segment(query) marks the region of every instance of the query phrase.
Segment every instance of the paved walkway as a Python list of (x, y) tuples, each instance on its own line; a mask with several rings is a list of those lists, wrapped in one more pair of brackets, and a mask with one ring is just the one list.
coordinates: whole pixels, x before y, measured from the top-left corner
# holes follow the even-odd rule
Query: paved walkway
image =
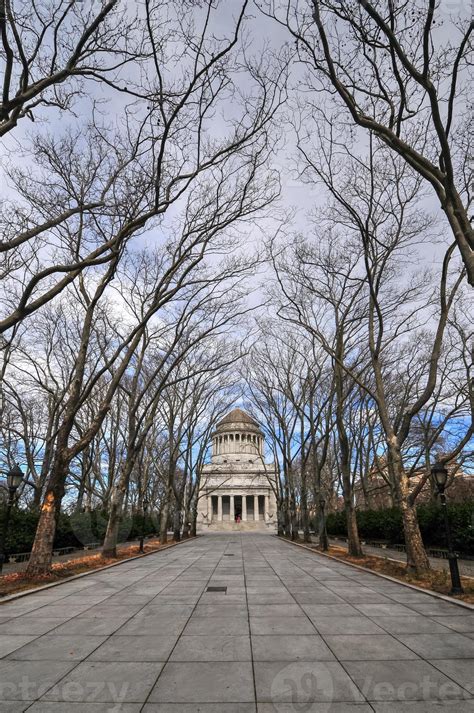
[[(140, 713), (430, 713), (474, 711), (474, 614), (467, 610), (296, 547), (268, 535), (208, 535), (174, 547), (0, 606), (0, 711), (43, 713)], [(227, 593), (207, 590), (211, 587), (227, 587)]]

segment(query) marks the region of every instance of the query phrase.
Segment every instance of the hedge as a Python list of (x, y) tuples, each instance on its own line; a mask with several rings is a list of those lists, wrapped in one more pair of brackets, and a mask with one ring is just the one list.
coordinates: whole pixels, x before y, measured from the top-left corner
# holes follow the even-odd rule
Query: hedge
[[(80, 547), (103, 541), (107, 525), (108, 516), (104, 511), (96, 510), (97, 511), (70, 514), (61, 513), (58, 522), (54, 544), (54, 548), (73, 547)], [(6, 545), (6, 553), (21, 553), (31, 551), (39, 516), (38, 512), (23, 510), (14, 508), (11, 513), (9, 528)], [(140, 537), (142, 525), (142, 516), (137, 515), (133, 517), (127, 516), (122, 519), (119, 531), (119, 541), (135, 540)], [(144, 535), (159, 533), (159, 524), (157, 518), (153, 515), (147, 515), (144, 521)], [(0, 505), (0, 533), (3, 529), (6, 508)]]
[[(357, 520), (360, 537), (367, 540), (380, 540), (392, 544), (405, 544), (401, 513), (397, 507), (383, 510), (363, 510), (357, 511)], [(448, 505), (448, 509), (454, 545), (457, 552), (474, 555), (474, 501), (461, 503), (455, 503)], [(426, 547), (446, 548), (443, 514), (441, 506), (435, 503), (422, 505), (417, 508), (418, 519), (423, 540)], [(347, 531), (345, 513), (342, 511), (329, 514), (327, 520), (327, 528), (329, 536), (347, 536)]]

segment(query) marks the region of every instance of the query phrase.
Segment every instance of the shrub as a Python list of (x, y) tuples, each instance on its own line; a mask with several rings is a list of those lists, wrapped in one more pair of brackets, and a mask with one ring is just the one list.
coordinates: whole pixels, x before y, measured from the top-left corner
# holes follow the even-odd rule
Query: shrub
[[(54, 544), (55, 548), (88, 546), (93, 543), (102, 543), (106, 530), (108, 517), (106, 512), (102, 510), (94, 510), (96, 511), (67, 514), (61, 513), (58, 522)], [(31, 552), (39, 517), (39, 512), (12, 508), (6, 546), (7, 553)], [(123, 517), (120, 525), (118, 541), (122, 542), (139, 538), (142, 531), (142, 517), (138, 515), (128, 516)], [(153, 515), (147, 515), (143, 522), (145, 536), (156, 533), (159, 529), (157, 518)], [(3, 529), (6, 507), (0, 504), (0, 533)]]
[(328, 514), (326, 523), (328, 535), (333, 536), (347, 536), (347, 527), (346, 518), (344, 512), (339, 511), (332, 513)]
[[(9, 528), (6, 544), (6, 552), (26, 552), (30, 551), (37, 527), (39, 514), (33, 511), (24, 511), (13, 508), (11, 512)], [(6, 515), (6, 507), (0, 507), (0, 527), (3, 533), (5, 513)]]
[[(372, 539), (385, 541), (389, 544), (404, 544), (404, 537), (401, 513), (397, 507), (383, 510), (371, 510), (357, 511), (357, 520), (360, 538), (368, 540)], [(454, 546), (457, 552), (473, 555), (474, 550), (474, 501), (449, 504), (448, 509)], [(441, 505), (435, 503), (420, 505), (417, 509), (418, 519), (423, 540), (426, 547), (446, 548), (444, 518)], [(327, 523), (327, 528), (329, 536), (347, 536), (346, 521), (344, 511), (328, 514)]]

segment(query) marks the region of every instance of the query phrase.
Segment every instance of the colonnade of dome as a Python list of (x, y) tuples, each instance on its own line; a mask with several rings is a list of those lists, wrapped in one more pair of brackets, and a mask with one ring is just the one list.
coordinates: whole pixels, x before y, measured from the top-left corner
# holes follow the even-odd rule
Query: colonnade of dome
[(253, 433), (247, 433), (240, 431), (239, 432), (219, 434), (214, 435), (213, 440), (213, 455), (220, 455), (244, 453), (253, 453), (263, 455), (263, 436)]

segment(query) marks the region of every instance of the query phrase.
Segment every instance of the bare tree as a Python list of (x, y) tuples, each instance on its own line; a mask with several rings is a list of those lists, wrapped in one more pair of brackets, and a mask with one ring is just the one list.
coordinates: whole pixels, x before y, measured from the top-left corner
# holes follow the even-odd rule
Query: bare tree
[(356, 275), (361, 252), (353, 243), (349, 255), (339, 247), (335, 235), (329, 235), (327, 246), (315, 247), (304, 241), (296, 241), (289, 251), (274, 244), (270, 244), (271, 256), (280, 292), (278, 312), (281, 318), (303, 327), (313, 339), (317, 339), (332, 358), (332, 384), (333, 393), (332, 406), (338, 441), (338, 458), (349, 542), (349, 550), (353, 556), (361, 556), (362, 552), (358, 535), (351, 469), (352, 456), (346, 419), (346, 410), (356, 383), (349, 370), (355, 360), (362, 371), (366, 366), (366, 358), (360, 345), (365, 310), (364, 282)]
[[(76, 362), (56, 441), (55, 459), (52, 468), (29, 565), (29, 572), (42, 571), (50, 567), (56, 520), (64, 492), (64, 487), (70, 463), (92, 440), (100, 428), (115, 393), (140, 343), (147, 326), (157, 313), (173, 301), (185, 305), (181, 312), (189, 317), (186, 307), (187, 301), (201, 303), (212, 306), (212, 293), (219, 290), (219, 285), (234, 274), (242, 275), (242, 260), (229, 258), (210, 271), (203, 262), (207, 252), (220, 251), (232, 241), (231, 227), (264, 209), (274, 196), (273, 185), (255, 188), (262, 155), (257, 147), (257, 155), (244, 156), (245, 169), (224, 177), (212, 192), (206, 185), (199, 196), (196, 192), (188, 204), (182, 232), (151, 260), (145, 255), (138, 259), (131, 280), (130, 300), (137, 299), (138, 309), (129, 328), (122, 329), (108, 349), (107, 358), (89, 379), (84, 379), (95, 313), (106, 288), (114, 278), (118, 269), (119, 258), (107, 266), (100, 280), (96, 281), (89, 295), (85, 283), (80, 283), (84, 304), (84, 316)], [(69, 442), (77, 412), (103, 376), (111, 373), (103, 398), (83, 434), (72, 446)], [(243, 168), (237, 161), (238, 170)], [(208, 292), (211, 300), (205, 298)]]
[[(375, 148), (371, 142), (367, 158), (354, 154), (343, 144), (335, 144), (345, 159), (344, 170), (335, 170), (331, 152), (333, 144), (320, 154), (304, 152), (305, 163), (327, 187), (335, 200), (326, 214), (328, 227), (333, 231), (330, 240), (336, 246), (338, 237), (351, 245), (352, 262), (350, 272), (344, 265), (347, 261), (342, 249), (322, 261), (317, 249), (311, 246), (298, 255), (291, 271), (294, 287), (288, 290), (281, 279), (280, 284), (295, 313), (291, 318), (311, 326), (334, 359), (337, 371), (339, 367), (357, 384), (369, 393), (376, 405), (385, 435), (388, 469), (403, 514), (409, 566), (420, 571), (429, 567), (418, 525), (407, 472), (403, 464), (402, 448), (408, 437), (415, 416), (428, 402), (436, 385), (439, 360), (448, 316), (464, 273), (450, 266), (454, 245), (446, 251), (438, 295), (427, 293), (428, 276), (414, 270), (409, 282), (398, 280), (401, 262), (408, 269), (410, 254), (406, 252), (431, 229), (431, 222), (417, 206), (420, 179), (412, 176), (404, 165), (381, 145)], [(315, 288), (313, 269), (317, 270), (320, 285), (324, 274), (331, 274), (336, 286), (345, 278), (363, 306), (363, 312), (358, 314), (350, 303), (346, 316), (356, 330), (358, 350), (353, 352), (349, 361), (341, 359), (344, 353), (338, 340), (332, 345), (304, 302), (304, 294), (315, 294), (326, 303), (330, 302), (333, 289)], [(433, 332), (427, 352), (417, 351), (424, 365), (416, 380), (407, 379), (404, 399), (391, 400), (390, 395), (394, 363), (402, 364), (410, 356), (406, 346), (407, 335), (412, 334), (415, 343), (420, 338), (421, 314), (433, 319)], [(297, 288), (304, 283), (303, 300)], [(368, 345), (368, 352), (361, 351), (364, 340)], [(284, 274), (285, 268), (280, 260), (280, 269)]]
[[(166, 542), (168, 514), (173, 492), (180, 507), (183, 498), (179, 496), (177, 485), (177, 465), (182, 456), (183, 441), (189, 427), (189, 415), (187, 408), (189, 390), (197, 377), (209, 377), (215, 371), (221, 371), (226, 359), (233, 363), (236, 357), (230, 349), (213, 350), (213, 343), (221, 333), (237, 325), (239, 316), (245, 309), (237, 295), (232, 295), (230, 278), (218, 293), (215, 286), (204, 290), (201, 286), (194, 295), (187, 295), (186, 306), (179, 314), (172, 314), (164, 328), (156, 330), (152, 338), (145, 332), (128, 382), (122, 382), (122, 388), (126, 389), (128, 403), (126, 456), (123, 460), (111, 503), (108, 526), (104, 542), (103, 556), (115, 556), (118, 530), (125, 497), (128, 492), (132, 475), (139, 463), (140, 454), (156, 419), (160, 420), (166, 434), (168, 458), (166, 486), (161, 508), (160, 542)], [(245, 263), (233, 279), (239, 281), (246, 267)], [(206, 354), (197, 359), (198, 354), (205, 350)]]
[(327, 116), (337, 124), (340, 105), (348, 111), (343, 119), (368, 131), (404, 160), (434, 191), (450, 226), (456, 244), (462, 257), (469, 283), (474, 286), (474, 233), (468, 216), (472, 197), (472, 165), (468, 162), (472, 149), (469, 103), (469, 76), (473, 23), (471, 17), (448, 19), (442, 13), (442, 4), (436, 0), (385, 0), (381, 2), (366, 0), (312, 0), (311, 4), (298, 0), (285, 0), (276, 3), (263, 0), (259, 6), (288, 29), (296, 44), (296, 54), (305, 70), (305, 100), (314, 106), (321, 103), (322, 95), (333, 98)]
[(145, 59), (138, 41), (139, 22), (115, 0), (103, 3), (99, 10), (92, 3), (88, 9), (83, 4), (62, 0), (35, 2), (30, 8), (9, 0), (0, 0), (1, 53), (4, 63), (4, 71), (0, 109), (0, 138), (10, 132), (27, 117), (32, 121), (45, 110), (72, 110), (74, 103), (84, 91), (86, 83), (102, 81), (117, 91), (128, 91), (120, 85), (121, 74), (130, 63)]
[(305, 444), (305, 435), (303, 409), (304, 393), (302, 389), (301, 364), (301, 357), (295, 334), (288, 330), (278, 336), (273, 320), (262, 320), (260, 324), (259, 343), (252, 349), (246, 362), (245, 377), (250, 400), (249, 406), (268, 435), (269, 441), (273, 446), (277, 476), (275, 496), (277, 500), (279, 529), (293, 539), (298, 539), (298, 512), (300, 505), (301, 488), (299, 483)]
[[(217, 38), (212, 28), (217, 10), (211, 1), (192, 7), (148, 0), (143, 7), (144, 17), (136, 17), (115, 0), (106, 3), (97, 15), (77, 3), (63, 0), (35, 3), (32, 15), (18, 11), (6, 0), (0, 6), (1, 37), (6, 58), (3, 118), (10, 130), (36, 106), (54, 113), (55, 127), (49, 134), (43, 129), (21, 137), (22, 155), (18, 161), (16, 144), (6, 145), (11, 159), (1, 169), (10, 189), (0, 210), (2, 269), (0, 332), (6, 332), (61, 293), (85, 271), (93, 275), (100, 266), (119, 259), (128, 243), (147, 229), (158, 244), (164, 214), (174, 205), (193, 198), (193, 185), (220, 181), (220, 174), (233, 170), (228, 159), (242, 151), (265, 152), (266, 130), (284, 97), (285, 62), (248, 64), (245, 72), (237, 53), (247, 2), (243, 3), (227, 37)], [(105, 105), (93, 96), (81, 98), (81, 112), (87, 120), (68, 121), (62, 130), (61, 118), (74, 98), (79, 79), (89, 79), (88, 91), (99, 81), (105, 94), (103, 101), (117, 105), (118, 122), (113, 123), (105, 117)], [(222, 110), (222, 130), (212, 133), (212, 118)], [(11, 97), (12, 82), (18, 82), (19, 92)], [(232, 98), (231, 116), (224, 111)]]

